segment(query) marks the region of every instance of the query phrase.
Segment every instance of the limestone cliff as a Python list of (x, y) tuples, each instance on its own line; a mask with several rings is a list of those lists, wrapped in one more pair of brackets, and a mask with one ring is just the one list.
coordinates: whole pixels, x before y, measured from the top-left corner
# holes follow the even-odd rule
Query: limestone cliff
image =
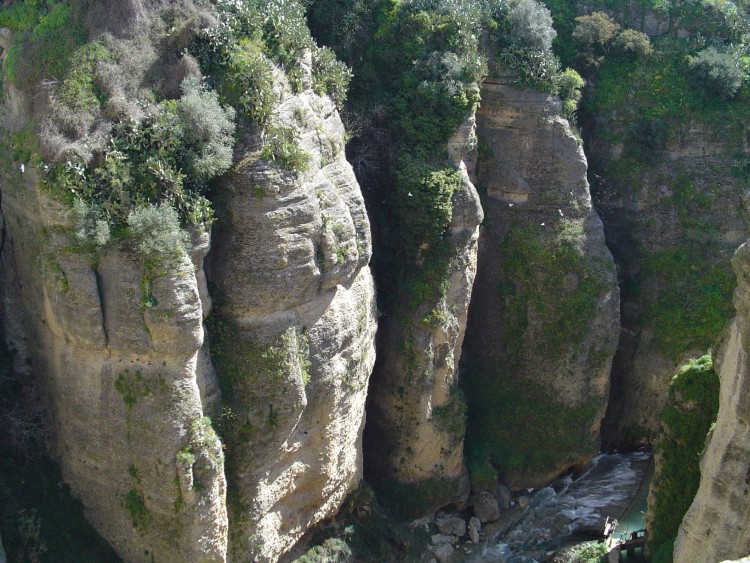
[(368, 267), (371, 251), (369, 224), (358, 185), (344, 154), (344, 129), (333, 102), (308, 90), (293, 95), (287, 82), (281, 81), (282, 97), (269, 128), (293, 128), (298, 148), (307, 154), (307, 169), (296, 173), (261, 158), (253, 136), (240, 150), (240, 158), (223, 184), (218, 204), (221, 216), (210, 256), (209, 278), (216, 289), (212, 328), (212, 349), (224, 393), (223, 427), (228, 441), (228, 475), (230, 490), (231, 559), (274, 562), (313, 525), (335, 514), (347, 493), (357, 486), (362, 472), (361, 443), (368, 380), (374, 361), (375, 306), (373, 282)]
[[(173, 560), (188, 557), (197, 561), (216, 561), (225, 559), (227, 526), (222, 448), (205, 416), (211, 409), (217, 394), (216, 379), (204, 345), (203, 310), (200, 294), (202, 260), (210, 244), (207, 233), (194, 235), (190, 254), (155, 268), (148, 278), (153, 307), (144, 307), (144, 267), (142, 261), (126, 250), (109, 250), (97, 257), (81, 250), (72, 237), (66, 208), (40, 191), (39, 176), (29, 167), (4, 176), (2, 206), (6, 230), (3, 248), (4, 308), (8, 315), (6, 326), (13, 348), (32, 364), (52, 429), (52, 447), (66, 482), (85, 505), (87, 518), (126, 560)], [(23, 319), (24, 334), (20, 334), (18, 320)]]
[[(213, 234), (195, 224), (210, 224), (205, 193), (214, 174), (202, 174), (222, 159), (232, 164), (233, 112), (219, 103), (217, 93), (200, 84), (198, 62), (182, 51), (204, 27), (217, 24), (211, 6), (188, 2), (122, 3), (132, 17), (116, 23), (97, 7), (58, 8), (54, 25), (86, 23), (97, 42), (84, 43), (85, 31), (78, 26), (72, 47), (75, 79), (97, 95), (64, 108), (56, 84), (35, 98), (29, 92), (38, 85), (5, 81), (4, 143), (2, 147), (2, 278), (4, 326), (17, 365), (35, 379), (50, 422), (52, 451), (73, 494), (82, 501), (89, 520), (125, 561), (275, 561), (317, 522), (333, 515), (361, 477), (365, 394), (374, 359), (375, 289), (368, 267), (371, 251), (369, 224), (359, 187), (344, 154), (344, 130), (334, 102), (320, 90), (309, 40), (294, 57), (295, 82), (292, 88), (282, 67), (257, 50), (269, 116), (263, 127), (246, 119), (232, 168), (213, 190), (218, 219)], [(146, 253), (132, 217), (144, 209), (161, 224), (145, 238), (171, 242), (167, 253)], [(45, 12), (31, 13), (31, 23), (45, 32), (19, 34), (24, 55), (48, 45)], [(199, 167), (190, 168), (168, 151), (177, 146), (184, 156), (221, 130), (226, 137), (204, 152)], [(214, 239), (210, 260), (211, 295), (202, 263)], [(76, 206), (84, 197), (93, 222), (76, 214)], [(58, 182), (74, 167), (84, 183)], [(279, 4), (287, 16), (303, 17), (296, 4)], [(116, 28), (102, 39), (102, 19)], [(85, 123), (83, 132), (67, 126), (75, 119)], [(212, 331), (211, 349), (204, 333), (204, 319)], [(150, 145), (160, 126), (169, 133)], [(13, 34), (0, 36), (6, 48)], [(135, 143), (123, 149), (123, 135)], [(134, 175), (141, 159), (150, 161)]]
[(639, 165), (633, 163), (629, 141), (611, 143), (604, 130), (621, 132), (629, 127), (614, 117), (599, 122), (596, 135), (591, 138), (590, 152), (597, 174), (597, 207), (604, 221), (608, 243), (617, 261), (622, 293), (622, 333), (612, 372), (612, 391), (619, 399), (610, 403), (602, 432), (607, 443), (631, 444), (654, 438), (658, 425), (658, 415), (666, 402), (666, 391), (675, 368), (691, 356), (701, 355), (711, 346), (731, 314), (731, 293), (734, 282), (730, 273), (729, 261), (734, 249), (747, 237), (747, 230), (742, 181), (733, 171), (736, 166), (736, 151), (746, 152), (749, 148), (739, 125), (736, 131), (727, 131), (708, 123), (687, 123), (676, 138), (665, 141), (661, 148), (653, 148), (659, 155)]
[(654, 446), (654, 472), (649, 487), (645, 525), (649, 535), (648, 551), (655, 562), (670, 558), (680, 524), (694, 498), (699, 486), (700, 474), (699, 461), (705, 446), (706, 436), (716, 419), (719, 401), (719, 380), (712, 367), (712, 360), (708, 354), (700, 358), (691, 360), (677, 371), (669, 386), (667, 403), (660, 417), (660, 435)]
[(482, 88), (482, 104), (477, 116), (480, 155), (476, 182), (486, 195), (484, 203), (486, 217), (479, 243), (479, 262), (466, 339), (468, 366), (465, 387), (469, 406), (468, 450), (476, 482), (482, 480), (494, 466), (512, 488), (541, 485), (572, 465), (582, 462), (599, 450), (599, 426), (608, 399), (608, 375), (618, 333), (618, 291), (612, 258), (605, 246), (601, 221), (592, 207), (586, 176), (586, 159), (579, 141), (560, 112), (560, 102), (554, 96), (512, 87), (510, 78), (497, 77), (486, 80)]
[(698, 561), (718, 561), (743, 557), (750, 549), (750, 531), (746, 525), (750, 514), (748, 467), (750, 463), (750, 404), (748, 404), (750, 376), (750, 361), (748, 357), (750, 329), (750, 244), (744, 243), (731, 260), (739, 283), (733, 299), (738, 316), (731, 322), (716, 354), (715, 363), (720, 380), (719, 414), (701, 462), (701, 477), (698, 492), (680, 527), (674, 550), (674, 562), (679, 563)]
[(463, 445), (465, 426), (465, 406), (458, 390), (458, 370), (466, 323), (466, 317), (476, 270), (477, 241), (483, 214), (478, 194), (469, 177), (475, 166), (476, 150), (475, 123), (472, 115), (451, 137), (448, 146), (450, 160), (461, 174), (461, 186), (451, 197), (452, 213), (446, 252), (451, 256), (445, 275), (445, 288), (432, 299), (422, 300), (415, 309), (404, 308), (384, 317), (379, 324), (382, 332), (381, 360), (376, 367), (369, 403), (368, 434), (372, 436), (371, 463), (380, 478), (391, 482), (386, 487), (396, 496), (402, 495), (400, 485), (414, 488), (414, 502), (401, 498), (401, 502), (416, 515), (467, 499), (468, 490), (463, 459)]

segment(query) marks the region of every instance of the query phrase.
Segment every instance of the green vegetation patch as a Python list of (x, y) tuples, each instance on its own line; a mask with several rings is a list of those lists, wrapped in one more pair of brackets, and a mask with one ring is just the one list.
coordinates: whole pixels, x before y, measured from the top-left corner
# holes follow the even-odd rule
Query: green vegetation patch
[[(251, 414), (246, 410), (253, 405), (242, 405), (243, 390), (255, 386), (280, 385), (290, 374), (299, 370), (303, 385), (309, 383), (309, 352), (304, 334), (294, 327), (286, 330), (270, 343), (264, 344), (250, 341), (234, 328), (232, 322), (223, 318), (216, 308), (206, 323), (211, 337), (212, 358), (217, 369), (223, 401), (225, 405), (218, 422), (217, 427), (224, 440), (229, 444), (245, 442), (264, 429), (256, 427), (251, 421)], [(274, 429), (278, 423), (279, 410), (272, 403), (267, 411), (266, 425)]]
[(471, 430), (466, 433), (466, 453), (470, 474), (474, 483), (490, 481), (494, 467), (501, 478), (528, 470), (536, 473), (557, 468), (562, 464), (578, 461), (581, 452), (595, 452), (598, 446), (593, 439), (591, 429), (602, 406), (596, 401), (573, 407), (563, 404), (547, 388), (521, 379), (512, 371), (474, 367), (466, 376), (465, 386), (479, 389), (470, 398), (469, 422)]
[(381, 503), (401, 519), (406, 520), (413, 519), (429, 513), (444, 505), (450, 498), (458, 498), (459, 488), (459, 479), (443, 479), (436, 478), (410, 483), (401, 483), (388, 480), (373, 485)]
[(101, 62), (113, 60), (113, 54), (99, 42), (93, 42), (84, 45), (76, 50), (71, 57), (70, 68), (57, 93), (60, 100), (76, 110), (87, 110), (101, 106), (107, 101), (107, 95), (98, 83), (95, 77), (96, 66)]
[[(427, 531), (422, 527), (411, 529), (396, 515), (378, 501), (369, 485), (363, 482), (358, 489), (349, 494), (337, 516), (330, 522), (314, 531), (309, 541), (311, 548), (294, 563), (305, 563), (337, 561), (397, 561), (407, 563), (419, 563), (430, 541), (430, 537)], [(351, 557), (346, 556), (347, 552), (351, 552)]]
[(501, 273), (498, 283), (498, 297), (502, 304), (501, 341), (505, 344), (495, 360), (476, 361), (468, 370), (463, 383), (469, 406), (469, 428), (466, 446), (467, 463), (474, 483), (491, 483), (496, 469), (501, 477), (529, 470), (542, 471), (573, 462), (580, 453), (597, 451), (591, 430), (601, 410), (601, 403), (595, 400), (574, 406), (565, 404), (540, 382), (529, 381), (523, 376), (529, 370), (538, 370), (540, 363), (550, 360), (558, 363), (576, 353), (587, 353), (581, 347), (596, 316), (596, 303), (610, 287), (611, 273), (606, 262), (585, 255), (581, 247), (584, 235), (580, 221), (563, 220), (545, 227), (528, 224), (514, 225), (501, 241)]
[(116, 391), (122, 395), (124, 403), (128, 411), (140, 400), (152, 394), (152, 390), (147, 382), (144, 380), (140, 371), (131, 372), (127, 369), (118, 374), (114, 384)]
[(196, 225), (209, 225), (212, 217), (210, 205), (202, 193), (210, 179), (226, 171), (231, 166), (234, 126), (234, 111), (219, 104), (215, 94), (193, 81), (183, 83), (183, 94), (180, 99), (162, 102), (155, 113), (138, 122), (129, 119), (114, 124), (110, 146), (96, 154), (90, 163), (69, 160), (54, 169), (47, 178), (46, 184), (49, 191), (72, 203), (77, 198), (81, 199), (113, 228), (126, 224), (131, 213), (141, 208), (167, 203), (175, 209), (182, 221)]
[(86, 39), (86, 34), (81, 17), (76, 8), (62, 1), (21, 0), (0, 11), (0, 25), (9, 27), (15, 30), (17, 35), (7, 55), (5, 66), (6, 76), (10, 82), (26, 91), (33, 91), (41, 80), (60, 80), (64, 78), (68, 70), (72, 54)]
[(657, 346), (670, 357), (677, 359), (684, 350), (710, 347), (733, 314), (731, 298), (736, 284), (735, 278), (728, 264), (719, 264), (706, 258), (695, 247), (685, 246), (643, 256), (643, 267), (638, 278), (659, 291), (648, 291), (644, 306), (644, 323), (652, 329)]
[(125, 496), (123, 500), (123, 504), (129, 515), (132, 521), (133, 527), (140, 531), (145, 531), (148, 513), (142, 492), (137, 488), (132, 488)]
[[(584, 235), (578, 231), (578, 222), (562, 220), (557, 224), (539, 228), (530, 224), (514, 227), (501, 242), (501, 262), (503, 266), (498, 283), (499, 296), (503, 303), (505, 312), (502, 324), (512, 346), (518, 347), (514, 352), (515, 357), (520, 358), (523, 353), (524, 335), (529, 328), (530, 319), (541, 318), (545, 321), (534, 328), (533, 342), (547, 357), (562, 359), (583, 341), (595, 316), (597, 300), (609, 289), (608, 278), (602, 272), (606, 264), (586, 255), (578, 245), (578, 238)], [(560, 235), (549, 234), (557, 231)]]
[(263, 147), (260, 154), (260, 158), (276, 164), (293, 172), (298, 175), (307, 170), (309, 166), (310, 155), (299, 146), (296, 129), (292, 127), (268, 127), (265, 132)]
[(219, 25), (200, 33), (189, 49), (198, 59), (205, 74), (218, 82), (219, 91), (231, 102), (235, 102), (241, 114), (256, 125), (266, 125), (276, 102), (273, 90), (273, 63), (283, 69), (293, 89), (300, 92), (303, 84), (303, 73), (301, 63), (308, 50), (312, 55), (313, 90), (319, 94), (328, 93), (340, 107), (344, 100), (351, 74), (348, 68), (324, 48), (318, 47), (311, 37), (302, 4), (294, 0), (246, 1), (219, 0), (215, 3)]
[(672, 561), (673, 545), (681, 522), (696, 494), (700, 479), (699, 463), (711, 424), (715, 421), (719, 405), (719, 380), (713, 369), (710, 356), (706, 355), (692, 360), (678, 370), (670, 385), (668, 402), (660, 416), (661, 425), (659, 438), (655, 446), (656, 455), (659, 465), (655, 478), (651, 485), (654, 502), (653, 508), (654, 521), (653, 528), (650, 532), (649, 548), (652, 555), (650, 560), (655, 563), (668, 563)]
[(431, 416), (433, 421), (438, 428), (453, 435), (463, 438), (467, 413), (467, 407), (461, 391), (458, 387), (452, 387), (450, 393), (449, 399), (444, 405), (432, 408)]

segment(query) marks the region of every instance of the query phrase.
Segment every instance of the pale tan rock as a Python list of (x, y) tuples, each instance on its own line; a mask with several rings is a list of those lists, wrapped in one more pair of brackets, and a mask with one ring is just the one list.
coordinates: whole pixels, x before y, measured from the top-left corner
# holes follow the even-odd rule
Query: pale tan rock
[[(14, 296), (6, 294), (5, 309), (23, 317), (23, 324), (5, 323), (15, 342), (25, 339), (23, 351), (31, 361), (52, 430), (51, 444), (66, 483), (84, 504), (86, 517), (126, 561), (226, 560), (227, 524), (222, 447), (206, 420), (198, 380), (206, 390), (217, 387), (210, 362), (199, 361), (203, 344), (202, 309), (194, 263), (186, 255), (157, 267), (152, 275), (145, 274), (140, 259), (124, 250), (106, 250), (96, 262), (89, 254), (68, 251), (76, 246), (65, 207), (42, 194), (35, 171), (28, 167), (21, 178), (3, 183), (3, 209), (7, 230), (2, 259), (14, 268), (3, 271), (7, 288), (18, 288)], [(157, 304), (151, 308), (142, 306), (143, 276), (147, 276)], [(195, 461), (187, 467), (178, 464), (178, 452), (189, 453)], [(183, 488), (180, 473), (191, 473), (192, 489)]]
[(435, 558), (441, 563), (447, 563), (454, 552), (454, 547), (449, 543), (444, 543), (434, 547), (429, 547), (428, 550), (435, 555)]
[(695, 561), (718, 561), (744, 557), (750, 544), (750, 528), (747, 524), (750, 518), (750, 402), (750, 359), (747, 354), (750, 349), (750, 243), (745, 243), (739, 248), (732, 261), (739, 282), (734, 299), (737, 316), (731, 323), (716, 355), (714, 365), (720, 379), (720, 402), (716, 425), (710, 435), (710, 440), (701, 460), (701, 478), (698, 492), (680, 527), (674, 549), (674, 562), (679, 563), (691, 563)]
[(369, 449), (373, 468), (382, 480), (416, 487), (434, 485), (425, 501), (424, 512), (466, 500), (469, 490), (463, 459), (464, 422), (462, 401), (457, 392), (459, 364), (466, 325), (466, 318), (476, 270), (477, 241), (483, 213), (477, 192), (469, 177), (469, 170), (473, 170), (476, 156), (476, 141), (473, 115), (455, 131), (448, 144), (449, 157), (462, 176), (462, 188), (453, 194), (449, 246), (456, 251), (448, 266), (445, 293), (434, 302), (423, 302), (415, 311), (404, 314), (404, 319), (389, 314), (380, 321), (383, 359), (373, 376), (375, 383), (371, 387), (368, 420)]
[(445, 516), (436, 518), (435, 523), (441, 534), (449, 535), (459, 537), (463, 537), (466, 533), (466, 523), (464, 519), (456, 516)]
[(344, 129), (333, 102), (308, 90), (295, 95), (279, 76), (281, 102), (272, 119), (273, 126), (294, 130), (299, 148), (308, 153), (308, 169), (295, 173), (259, 158), (259, 139), (253, 136), (223, 186), (222, 217), (210, 257), (209, 277), (218, 289), (213, 315), (229, 330), (213, 348), (229, 346), (217, 355), (218, 374), (230, 381), (231, 393), (225, 398), (237, 424), (227, 451), (232, 500), (230, 504), (231, 556), (236, 561), (275, 561), (314, 525), (336, 514), (346, 495), (357, 486), (363, 473), (361, 440), (368, 380), (375, 359), (374, 336), (376, 326), (375, 289), (368, 265), (371, 253), (370, 229), (359, 187), (344, 154)]
[(500, 516), (500, 512), (497, 500), (491, 492), (487, 491), (483, 491), (471, 497), (469, 503), (473, 510), (475, 517), (483, 524), (489, 522), (493, 522), (498, 520)]

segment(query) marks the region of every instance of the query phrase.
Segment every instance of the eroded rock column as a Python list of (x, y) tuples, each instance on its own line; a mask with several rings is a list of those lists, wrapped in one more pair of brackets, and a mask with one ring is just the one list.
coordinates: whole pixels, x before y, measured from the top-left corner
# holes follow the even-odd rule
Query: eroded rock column
[(145, 268), (142, 260), (126, 250), (111, 249), (95, 255), (76, 242), (66, 207), (43, 194), (36, 171), (29, 166), (6, 174), (2, 184), (6, 237), (3, 248), (6, 327), (12, 347), (31, 363), (50, 423), (52, 450), (74, 495), (82, 500), (88, 520), (126, 561), (224, 561), (227, 553), (227, 521), (222, 447), (207, 417), (219, 394), (214, 374), (203, 343), (203, 308), (199, 289), (203, 257), (209, 248), (208, 234), (195, 234), (190, 244), (192, 260), (187, 254)]
[(289, 129), (307, 164), (294, 170), (260, 158), (258, 138), (253, 137), (223, 187), (218, 206), (221, 216), (211, 257), (210, 279), (216, 287), (211, 345), (224, 393), (223, 427), (228, 440), (228, 470), (232, 560), (275, 561), (311, 527), (336, 513), (347, 494), (358, 485), (362, 473), (361, 440), (368, 380), (375, 359), (374, 336), (376, 326), (375, 289), (368, 265), (371, 253), (370, 229), (359, 187), (344, 154), (344, 129), (333, 102), (308, 90), (296, 95), (282, 82), (282, 98), (269, 127)]
[(468, 482), (463, 461), (463, 446), (465, 427), (465, 404), (458, 388), (459, 365), (466, 324), (466, 317), (476, 271), (477, 241), (483, 214), (478, 195), (470, 177), (476, 162), (475, 122), (473, 114), (452, 136), (448, 144), (449, 159), (461, 175), (461, 187), (452, 196), (452, 219), (449, 227), (447, 248), (450, 255), (443, 284), (444, 288), (435, 300), (424, 300), (413, 310), (404, 306), (381, 320), (383, 361), (376, 367), (369, 406), (368, 427), (370, 462), (378, 479), (383, 481), (384, 494), (393, 496), (409, 515), (420, 515), (454, 502), (464, 501), (468, 494)]
[(469, 408), (467, 450), (474, 487), (491, 487), (494, 471), (513, 488), (540, 486), (571, 466), (582, 463), (599, 450), (599, 427), (608, 398), (609, 371), (619, 332), (619, 296), (613, 260), (604, 243), (602, 224), (592, 206), (586, 175), (587, 164), (580, 141), (561, 114), (560, 101), (552, 95), (511, 87), (512, 78), (495, 76), (482, 85), (482, 104), (477, 115), (479, 154), (476, 183), (486, 195), (484, 203), (486, 217), (479, 241), (479, 263), (466, 336), (467, 374), (464, 380)]

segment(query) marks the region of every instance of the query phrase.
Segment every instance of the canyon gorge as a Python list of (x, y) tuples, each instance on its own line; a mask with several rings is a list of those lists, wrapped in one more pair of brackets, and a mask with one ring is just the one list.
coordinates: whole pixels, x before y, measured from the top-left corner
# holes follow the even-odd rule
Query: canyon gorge
[(653, 447), (655, 466), (645, 519), (653, 563), (717, 562), (750, 554), (750, 408), (748, 404), (750, 305), (750, 24), (747, 1), (610, 1), (188, 0), (5, 0), (0, 10), (3, 103), (0, 154), (0, 458), (0, 561), (470, 561), (469, 548), (526, 517), (541, 501), (528, 495), (585, 466), (601, 452)]

